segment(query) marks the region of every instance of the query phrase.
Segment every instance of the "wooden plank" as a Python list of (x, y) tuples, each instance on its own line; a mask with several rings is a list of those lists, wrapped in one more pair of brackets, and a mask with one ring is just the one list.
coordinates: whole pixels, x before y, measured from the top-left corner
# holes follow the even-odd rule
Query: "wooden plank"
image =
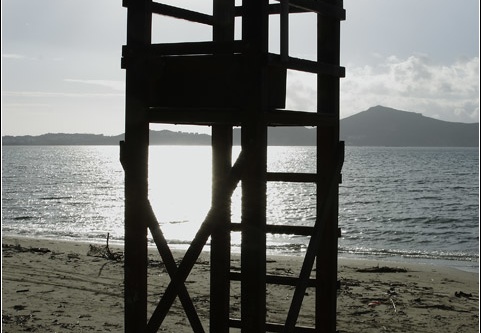
[(324, 127), (333, 126), (337, 125), (338, 121), (334, 115), (330, 114), (323, 114), (315, 112), (294, 111), (290, 110), (271, 110), (266, 112), (264, 117), (265, 121), (268, 126), (320, 126)]
[(189, 21), (209, 25), (213, 25), (213, 19), (211, 15), (209, 15), (169, 5), (159, 3), (155, 2), (152, 2), (152, 13), (161, 15), (168, 16)]
[(234, 41), (213, 41), (191, 42), (159, 43), (143, 47), (137, 47), (125, 45), (122, 48), (122, 55), (124, 59), (128, 59), (124, 63), (128, 63), (128, 60), (133, 57), (154, 57), (184, 55), (211, 55), (219, 53), (236, 54), (242, 53), (245, 49), (245, 44), (239, 40)]
[(328, 75), (335, 77), (345, 77), (345, 68), (338, 65), (334, 65), (324, 62), (319, 62), (308, 60), (292, 57), (288, 57), (288, 59), (284, 61), (281, 59), (280, 55), (270, 53), (268, 56), (270, 64), (274, 66), (280, 66), (288, 69), (306, 72), (317, 74), (321, 74)]
[[(320, 14), (326, 16), (330, 16), (335, 18), (338, 20), (346, 20), (346, 13), (342, 6), (343, 5), (333, 5), (325, 1), (319, 0), (315, 1), (311, 0), (289, 0), (289, 13), (305, 13), (312, 12)], [(269, 14), (280, 14), (282, 9), (280, 4), (269, 4)], [(235, 14), (237, 18), (243, 15), (244, 11), (243, 6), (237, 6)], [(281, 0), (275, 0), (279, 2), (283, 0)]]
[[(325, 16), (329, 16), (334, 18), (338, 20), (345, 20), (346, 16), (345, 10), (341, 6), (330, 4), (334, 1), (329, 1), (319, 0), (315, 1), (311, 0), (289, 0), (290, 6), (296, 7), (307, 11), (314, 12), (321, 15)], [(337, 0), (334, 2), (339, 3)], [(281, 1), (277, 0), (275, 1)]]
[[(276, 14), (280, 14), (282, 9), (281, 10), (281, 5), (277, 3), (270, 3), (268, 9), (268, 11), (269, 15)], [(311, 12), (308, 10), (296, 7), (289, 6), (289, 13), (302, 13)], [(236, 6), (235, 9), (235, 15), (236, 17), (240, 17), (243, 15), (244, 11), (242, 6)]]
[[(283, 332), (284, 326), (285, 325), (275, 323), (271, 323), (269, 322), (267, 323), (266, 324), (266, 331), (264, 332)], [(307, 333), (320, 332), (315, 329), (316, 328), (308, 327), (298, 326), (292, 331), (290, 332), (295, 333)], [(230, 326), (234, 328), (242, 328), (242, 324), (241, 320), (233, 318), (232, 318), (228, 321), (230, 322)]]
[(151, 123), (183, 124), (196, 125), (212, 125), (216, 124), (223, 125), (240, 126), (243, 119), (242, 113), (240, 109), (202, 108), (184, 108), (162, 107), (150, 107), (148, 113), (148, 118)]
[[(266, 277), (266, 283), (269, 284), (284, 285), (291, 286), (295, 286), (297, 282), (297, 277), (281, 276), (275, 275), (271, 275), (267, 274)], [(237, 272), (230, 272), (229, 276), (231, 281), (241, 281), (241, 273)], [(308, 287), (315, 287), (315, 279), (310, 279), (308, 283)]]
[(294, 235), (311, 236), (313, 232), (313, 227), (307, 226), (282, 225), (267, 225), (266, 229), (268, 233), (275, 234), (289, 234)]
[(289, 182), (310, 183), (316, 183), (318, 180), (318, 175), (314, 173), (290, 173), (272, 172), (268, 172), (266, 176), (267, 177), (267, 181), (278, 182)]
[(148, 54), (152, 56), (171, 55), (194, 55), (224, 53), (236, 54), (244, 51), (246, 44), (238, 40), (236, 41), (214, 41), (192, 42), (167, 43), (157, 44), (153, 44), (148, 50)]
[[(313, 227), (307, 226), (284, 225), (266, 225), (266, 233), (275, 234), (289, 234), (307, 236), (311, 236), (313, 231)], [(231, 223), (230, 228), (231, 232), (232, 231), (238, 232), (242, 230), (242, 225), (239, 223)]]
[[(268, 323), (267, 322), (266, 327), (267, 332), (284, 332), (284, 325), (280, 324), (272, 323)], [(290, 332), (299, 333), (309, 333), (320, 332), (313, 327), (309, 327), (295, 326), (292, 331), (288, 331)]]
[[(221, 124), (235, 126), (240, 126), (246, 118), (246, 114), (242, 112), (240, 108), (185, 108), (163, 107), (150, 107), (148, 110), (148, 122), (155, 123), (183, 124), (196, 125), (208, 125)], [(264, 121), (267, 126), (318, 126), (323, 127), (336, 126), (338, 122), (337, 118), (331, 114), (325, 114), (308, 112), (285, 110), (271, 110), (264, 113)]]

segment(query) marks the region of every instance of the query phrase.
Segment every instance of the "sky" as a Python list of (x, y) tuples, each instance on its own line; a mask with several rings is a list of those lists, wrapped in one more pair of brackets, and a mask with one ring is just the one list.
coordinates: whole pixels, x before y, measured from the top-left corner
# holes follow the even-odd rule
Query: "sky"
[[(116, 135), (124, 132), (125, 71), (120, 68), (121, 48), (126, 42), (126, 9), (121, 6), (122, 0), (2, 0), (2, 69), (2, 135), (38, 135), (46, 133), (86, 133)], [(377, 105), (381, 105), (401, 110), (421, 113), (426, 116), (453, 122), (479, 123), (479, 0), (343, 0), (347, 19), (341, 23), (341, 65), (346, 68), (346, 77), (341, 79), (341, 119)], [(155, 15), (152, 42), (211, 40), (211, 29), (196, 24)], [(290, 21), (290, 56), (315, 60), (315, 15), (295, 14)], [(287, 109), (315, 111), (315, 76), (292, 71), (288, 73), (287, 88)], [(212, 0), (169, 0), (164, 2), (210, 14)], [(269, 50), (275, 53), (279, 50), (276, 18), (272, 18)], [(209, 132), (209, 127), (185, 127), (175, 126), (174, 130)], [(236, 36), (240, 36), (240, 24), (236, 25)]]

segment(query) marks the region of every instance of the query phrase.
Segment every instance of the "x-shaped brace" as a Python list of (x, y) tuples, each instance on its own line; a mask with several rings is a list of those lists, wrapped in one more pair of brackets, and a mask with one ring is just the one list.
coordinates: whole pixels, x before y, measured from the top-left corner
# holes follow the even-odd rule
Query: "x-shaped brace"
[[(147, 208), (149, 212), (148, 226), (156, 244), (159, 252), (165, 264), (171, 280), (147, 325), (147, 332), (157, 332), (166, 316), (176, 297), (178, 295), (187, 314), (192, 327), (195, 332), (204, 332), (201, 324), (185, 286), (185, 282), (209, 237), (222, 220), (217, 207), (212, 206), (185, 254), (178, 268), (163, 234), (156, 219), (153, 211), (149, 203)], [(242, 150), (235, 164), (232, 167), (228, 176), (224, 179), (221, 194), (224, 197), (231, 197), (237, 186), (241, 178), (244, 161), (246, 160), (245, 155)]]

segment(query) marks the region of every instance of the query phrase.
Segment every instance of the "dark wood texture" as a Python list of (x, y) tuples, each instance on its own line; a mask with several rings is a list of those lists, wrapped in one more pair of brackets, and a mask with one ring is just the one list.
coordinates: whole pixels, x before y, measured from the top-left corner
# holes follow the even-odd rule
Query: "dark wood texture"
[[(127, 9), (127, 42), (122, 51), (122, 68), (126, 69), (126, 122), (125, 141), (121, 146), (121, 162), (125, 172), (125, 332), (158, 332), (174, 300), (178, 296), (194, 332), (204, 333), (204, 328), (184, 283), (207, 242), (211, 237), (210, 308), (209, 329), (211, 333), (228, 333), (230, 327), (240, 328), (242, 333), (279, 332), (335, 332), (336, 318), (338, 211), (338, 186), (343, 157), (343, 147), (339, 142), (339, 79), (345, 75), (345, 70), (339, 63), (340, 21), (345, 18), (342, 0), (279, 0), (277, 4), (266, 0), (242, 0), (242, 6), (235, 6), (235, 0), (212, 0), (213, 10), (212, 15), (147, 0), (124, 0), (123, 4)], [(212, 199), (211, 208), (178, 267), (148, 200), (148, 155), (150, 123), (212, 125)], [(267, 135), (269, 126), (311, 126), (317, 128), (317, 171), (312, 173), (267, 172)], [(317, 219), (313, 226), (267, 225), (267, 182), (294, 182), (315, 184), (317, 193)], [(275, 276), (266, 274), (266, 234), (291, 234), (309, 236), (310, 240), (301, 270), (297, 276)], [(151, 44), (151, 22), (153, 13), (212, 26), (212, 41)], [(289, 16), (304, 12), (317, 13), (317, 60), (313, 61), (289, 56)], [(285, 109), (287, 70), (307, 72), (317, 76), (317, 110), (306, 112)], [(150, 231), (171, 279), (151, 317), (147, 319), (147, 229)], [(285, 323), (267, 323), (266, 288), (267, 283), (296, 286), (291, 304)], [(314, 287), (316, 296), (316, 316), (311, 327), (297, 327), (296, 322), (306, 289)], [(268, 53), (269, 15), (280, 15), (280, 54)], [(238, 230), (242, 235), (240, 272), (230, 272), (230, 234)], [(230, 280), (241, 281), (240, 319), (230, 319)], [(231, 223), (231, 196), (241, 180), (242, 184), (241, 222)], [(241, 128), (241, 154), (232, 166), (233, 125)], [(235, 40), (235, 17), (242, 18), (241, 40)], [(315, 261), (316, 277), (311, 277)]]
[[(224, 195), (222, 187), (225, 179), (229, 176), (232, 163), (232, 151), (233, 139), (232, 126), (227, 124), (215, 123), (212, 127), (212, 206), (218, 207), (220, 218), (219, 226), (212, 233), (211, 239), (210, 304), (210, 333), (229, 333), (230, 295), (230, 283), (229, 276), (230, 268), (231, 240), (229, 227), (231, 220), (231, 198)], [(213, 0), (213, 14), (214, 18), (213, 37), (213, 42), (233, 42), (234, 36), (234, 14), (235, 0)], [(233, 50), (217, 50), (216, 54), (229, 54)]]
[[(147, 259), (147, 228), (146, 223), (147, 217), (144, 209), (148, 194), (148, 142), (149, 125), (145, 121), (147, 96), (146, 91), (148, 79), (145, 69), (145, 63), (140, 59), (133, 59), (126, 74), (126, 99), (125, 103), (126, 113), (125, 142), (122, 146), (125, 174), (125, 267), (124, 275), (125, 285), (124, 297), (125, 301), (125, 332), (140, 332), (144, 330), (147, 317)], [(128, 1), (127, 22), (127, 45), (134, 47), (144, 47), (151, 44), (151, 12), (149, 0)]]

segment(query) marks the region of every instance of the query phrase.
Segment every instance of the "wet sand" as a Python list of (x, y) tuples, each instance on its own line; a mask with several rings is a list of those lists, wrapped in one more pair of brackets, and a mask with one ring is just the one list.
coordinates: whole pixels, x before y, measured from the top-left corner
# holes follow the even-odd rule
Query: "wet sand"
[[(123, 332), (123, 260), (110, 260), (91, 251), (88, 243), (54, 241), (23, 238), (3, 237), (2, 242), (2, 332)], [(338, 274), (341, 285), (338, 295), (337, 329), (341, 332), (437, 332), (479, 332), (479, 274), (438, 266), (358, 260), (340, 259)], [(209, 269), (209, 253), (203, 253), (186, 282), (186, 286), (204, 324), (204, 328), (208, 331)], [(159, 255), (153, 250), (149, 257), (149, 279), (148, 310), (153, 311), (166, 286), (170, 280)], [(285, 318), (294, 287), (282, 286), (267, 286), (267, 310), (269, 322), (281, 322)], [(268, 273), (290, 276), (296, 275), (302, 263), (299, 257), (276, 256), (268, 258)], [(160, 331), (177, 333), (192, 332), (180, 303), (176, 300)], [(314, 313), (314, 293), (308, 288), (298, 322), (302, 326), (311, 326)], [(238, 316), (240, 287), (238, 282), (231, 282), (231, 310), (233, 318)], [(110, 247), (114, 256), (121, 255), (121, 248)], [(239, 257), (232, 257), (233, 268), (239, 267)], [(180, 259), (183, 252), (175, 250), (174, 255)]]

